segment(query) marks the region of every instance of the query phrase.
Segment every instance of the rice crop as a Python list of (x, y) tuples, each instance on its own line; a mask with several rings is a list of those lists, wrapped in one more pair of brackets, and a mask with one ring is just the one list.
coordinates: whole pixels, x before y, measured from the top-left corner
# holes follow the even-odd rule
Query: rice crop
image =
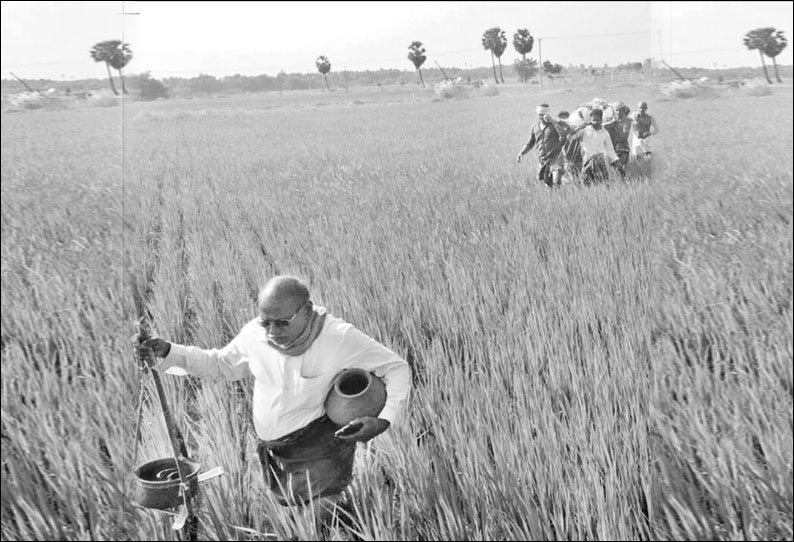
[[(651, 164), (632, 164), (633, 178), (589, 187), (571, 184), (549, 192), (535, 181), (536, 153), (515, 164), (541, 100), (568, 111), (593, 96), (593, 91), (550, 94), (508, 85), (496, 95), (441, 101), (403, 91), (324, 95), (278, 94), (2, 115), (2, 539), (7, 540), (175, 540), (174, 516), (135, 505), (134, 466), (172, 453), (150, 378), (138, 370), (130, 339), (140, 312), (166, 340), (208, 348), (224, 346), (254, 314), (257, 290), (275, 273), (292, 273), (307, 280), (317, 301), (405, 357), (412, 366), (414, 388), (403, 420), (360, 451), (341, 524), (322, 527), (313, 509), (300, 512), (280, 507), (265, 489), (249, 420), (251, 383), (162, 378), (193, 458), (207, 469), (223, 465), (225, 475), (202, 483), (197, 535), (202, 539), (577, 540), (792, 539), (792, 432), (792, 87), (776, 87), (773, 96), (736, 96), (710, 101), (657, 102), (649, 88), (618, 89), (605, 97), (631, 104), (647, 99), (659, 125)], [(143, 397), (139, 443), (136, 438), (139, 397)]]

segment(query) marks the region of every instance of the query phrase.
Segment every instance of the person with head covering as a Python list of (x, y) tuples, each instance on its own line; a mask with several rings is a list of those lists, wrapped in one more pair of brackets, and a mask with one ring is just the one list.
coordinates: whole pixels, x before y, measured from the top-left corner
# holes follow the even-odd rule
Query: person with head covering
[(555, 127), (555, 123), (550, 114), (549, 104), (543, 103), (536, 107), (537, 121), (531, 126), (529, 139), (517, 156), (516, 162), (521, 163), (522, 157), (534, 147), (537, 147), (539, 164), (538, 168), (537, 179), (548, 187), (559, 186), (563, 168), (562, 150), (563, 142)]
[(620, 161), (614, 150), (609, 133), (602, 127), (603, 112), (599, 109), (593, 109), (590, 113), (590, 123), (569, 138), (574, 141), (580, 140), (583, 154), (583, 162), (582, 179), (585, 185), (589, 185), (593, 183), (606, 181), (609, 176), (608, 165), (616, 166)]
[[(253, 424), (258, 441), (257, 450), (267, 485), (281, 505), (305, 505), (318, 498), (338, 499), (351, 481), (356, 443), (368, 441), (388, 429), (398, 418), (406, 403), (411, 381), (410, 367), (403, 358), (347, 322), (330, 314), (326, 308), (313, 303), (307, 285), (296, 277), (285, 275), (269, 279), (258, 295), (258, 316), (247, 322), (235, 338), (222, 349), (205, 349), (171, 343), (161, 338), (140, 333), (136, 337), (141, 355), (152, 353), (163, 360), (153, 367), (169, 374), (224, 380), (238, 380), (253, 375), (254, 385), (252, 402)], [(324, 403), (336, 375), (348, 368), (364, 369), (383, 380), (387, 395), (384, 407), (377, 416), (361, 416), (342, 427), (331, 420), (326, 413)]]
[(563, 159), (563, 173), (569, 180), (578, 176), (581, 172), (583, 161), (581, 149), (581, 141), (571, 139), (571, 136), (579, 129), (583, 128), (585, 124), (581, 124), (571, 121), (571, 116), (568, 111), (564, 110), (558, 113), (558, 122), (554, 125), (563, 141), (562, 155)]
[(632, 125), (632, 121), (629, 117), (629, 107), (622, 103), (614, 104), (615, 117), (610, 121), (604, 123), (603, 126), (609, 134), (615, 151), (619, 159), (619, 163), (616, 168), (622, 177), (625, 178), (631, 148), (630, 145), (630, 140)]
[(655, 118), (647, 112), (648, 106), (647, 102), (643, 101), (638, 103), (638, 110), (631, 116), (632, 124), (631, 130), (632, 138), (632, 155), (639, 158), (650, 158), (652, 153), (651, 148), (647, 140), (651, 136), (657, 134), (659, 131)]

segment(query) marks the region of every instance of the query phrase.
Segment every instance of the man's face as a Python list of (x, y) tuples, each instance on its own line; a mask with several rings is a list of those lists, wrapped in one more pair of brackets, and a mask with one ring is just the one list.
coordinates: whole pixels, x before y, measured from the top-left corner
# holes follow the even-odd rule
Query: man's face
[(304, 329), (306, 324), (307, 303), (288, 299), (265, 299), (260, 307), (259, 323), (265, 328), (268, 338), (277, 344), (285, 345), (296, 339)]
[(602, 121), (602, 117), (599, 115), (591, 113), (590, 116), (590, 120), (594, 128), (599, 129), (600, 129)]
[(639, 109), (640, 114), (645, 114), (647, 109), (647, 106), (640, 106)]

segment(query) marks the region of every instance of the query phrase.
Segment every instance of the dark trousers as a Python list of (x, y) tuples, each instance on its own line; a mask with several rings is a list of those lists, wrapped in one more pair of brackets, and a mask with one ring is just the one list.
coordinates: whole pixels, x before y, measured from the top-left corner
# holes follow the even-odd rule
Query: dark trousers
[(619, 163), (616, 168), (622, 177), (625, 177), (629, 160), (630, 151), (626, 147), (626, 149), (620, 148), (622, 149), (615, 149), (617, 155), (619, 160)]
[(345, 442), (334, 437), (334, 432), (340, 428), (325, 415), (302, 428), (276, 440), (270, 441), (258, 440), (257, 451), (266, 483), (282, 505), (304, 504), (316, 498), (343, 492), (351, 480), (356, 447), (356, 442)]
[(604, 182), (609, 179), (608, 167), (603, 155), (597, 154), (587, 159), (583, 164), (582, 177), (584, 184), (588, 185), (592, 183)]

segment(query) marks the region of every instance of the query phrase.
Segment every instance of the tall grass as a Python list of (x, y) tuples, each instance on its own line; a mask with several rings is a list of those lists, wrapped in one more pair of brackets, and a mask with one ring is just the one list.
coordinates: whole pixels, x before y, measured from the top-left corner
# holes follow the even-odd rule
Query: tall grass
[[(254, 314), (257, 289), (274, 273), (297, 273), (309, 282), (318, 301), (406, 357), (413, 367), (415, 385), (405, 418), (361, 455), (348, 497), (346, 526), (322, 530), (311, 513), (281, 508), (265, 490), (248, 421), (252, 382), (224, 383), (165, 378), (169, 399), (178, 414), (193, 456), (207, 468), (223, 465), (226, 475), (204, 483), (198, 535), (212, 539), (317, 539), (348, 534), (368, 539), (790, 539), (792, 519), (792, 262), (791, 95), (658, 105), (652, 111), (661, 126), (649, 175), (630, 182), (547, 192), (534, 182), (534, 165), (514, 165), (539, 97), (509, 89), (498, 96), (446, 102), (372, 97), (318, 106), (308, 98), (265, 97), (188, 104), (137, 104), (126, 109), (123, 135), (115, 111), (46, 112), (4, 118), (2, 182), (3, 204), (2, 529), (3, 539), (175, 539), (170, 516), (131, 504), (134, 464), (170, 455), (163, 423), (147, 378), (138, 375), (128, 342), (136, 315), (130, 276), (139, 283), (145, 311), (162, 337), (207, 348), (223, 346)], [(751, 156), (726, 152), (763, 136), (783, 115), (789, 128)], [(735, 127), (724, 120), (750, 99), (758, 114)], [(591, 99), (591, 95), (543, 96), (561, 110)], [(144, 388), (142, 442), (133, 445), (140, 383)], [(633, 103), (647, 96), (632, 88), (607, 97)]]

